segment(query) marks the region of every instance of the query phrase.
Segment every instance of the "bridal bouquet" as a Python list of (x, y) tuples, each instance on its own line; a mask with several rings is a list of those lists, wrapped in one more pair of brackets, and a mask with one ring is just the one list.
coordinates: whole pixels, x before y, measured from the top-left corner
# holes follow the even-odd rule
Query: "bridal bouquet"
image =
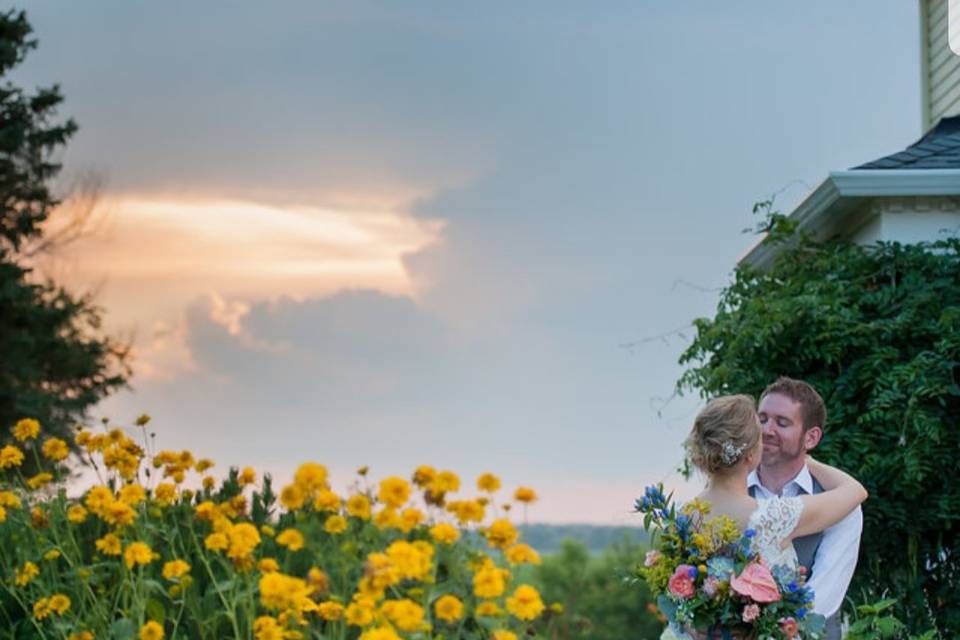
[(717, 639), (734, 637), (782, 640), (820, 638), (825, 621), (822, 615), (812, 613), (813, 592), (806, 586), (802, 568), (781, 566), (769, 568), (753, 548), (754, 531), (749, 529), (741, 533), (733, 520), (724, 516), (708, 518), (711, 505), (696, 499), (678, 509), (670, 496), (664, 496), (662, 485), (647, 487), (642, 498), (635, 502), (635, 512), (643, 514), (645, 529), (651, 533), (651, 549), (635, 572), (646, 581), (657, 599), (657, 605), (673, 627), (683, 630), (697, 630)]

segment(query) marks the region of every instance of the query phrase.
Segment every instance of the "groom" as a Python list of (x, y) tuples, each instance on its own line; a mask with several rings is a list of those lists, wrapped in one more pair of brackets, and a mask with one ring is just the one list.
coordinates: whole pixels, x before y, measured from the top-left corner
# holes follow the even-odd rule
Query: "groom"
[[(790, 496), (820, 493), (823, 489), (806, 467), (806, 454), (820, 443), (826, 416), (825, 405), (820, 395), (806, 382), (783, 377), (764, 389), (757, 412), (762, 427), (763, 451), (760, 467), (748, 477), (750, 494), (759, 500), (777, 495)], [(793, 540), (801, 565), (807, 568), (808, 584), (815, 593), (815, 612), (828, 617), (824, 636), (828, 640), (841, 640), (839, 611), (856, 566), (862, 525), (862, 510), (858, 507), (841, 522), (822, 532)]]

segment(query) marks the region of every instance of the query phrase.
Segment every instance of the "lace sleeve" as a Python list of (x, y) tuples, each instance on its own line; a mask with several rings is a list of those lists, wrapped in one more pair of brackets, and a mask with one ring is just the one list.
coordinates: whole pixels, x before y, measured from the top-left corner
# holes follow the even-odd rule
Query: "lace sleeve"
[(798, 497), (774, 497), (767, 500), (761, 500), (757, 509), (750, 519), (750, 526), (756, 531), (755, 540), (755, 549), (761, 553), (765, 558), (772, 559), (782, 557), (782, 544), (796, 528), (803, 510), (803, 501)]

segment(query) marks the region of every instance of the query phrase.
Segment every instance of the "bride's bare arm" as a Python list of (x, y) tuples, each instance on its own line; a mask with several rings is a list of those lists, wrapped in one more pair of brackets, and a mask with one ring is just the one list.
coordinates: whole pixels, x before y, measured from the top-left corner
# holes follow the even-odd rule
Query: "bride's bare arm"
[(805, 505), (798, 524), (791, 535), (790, 539), (807, 535), (827, 529), (840, 521), (868, 497), (866, 489), (854, 478), (841, 470), (808, 457), (807, 462), (811, 474), (818, 480), (825, 491), (820, 494), (800, 497)]

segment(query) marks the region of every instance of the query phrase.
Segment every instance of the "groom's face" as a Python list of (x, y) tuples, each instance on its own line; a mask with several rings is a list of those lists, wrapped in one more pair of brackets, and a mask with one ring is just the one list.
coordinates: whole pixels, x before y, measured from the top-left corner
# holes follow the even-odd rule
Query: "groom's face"
[(762, 431), (763, 452), (761, 461), (765, 465), (775, 465), (797, 459), (805, 454), (804, 431), (801, 412), (801, 405), (785, 395), (772, 393), (763, 397), (758, 408), (758, 416)]

